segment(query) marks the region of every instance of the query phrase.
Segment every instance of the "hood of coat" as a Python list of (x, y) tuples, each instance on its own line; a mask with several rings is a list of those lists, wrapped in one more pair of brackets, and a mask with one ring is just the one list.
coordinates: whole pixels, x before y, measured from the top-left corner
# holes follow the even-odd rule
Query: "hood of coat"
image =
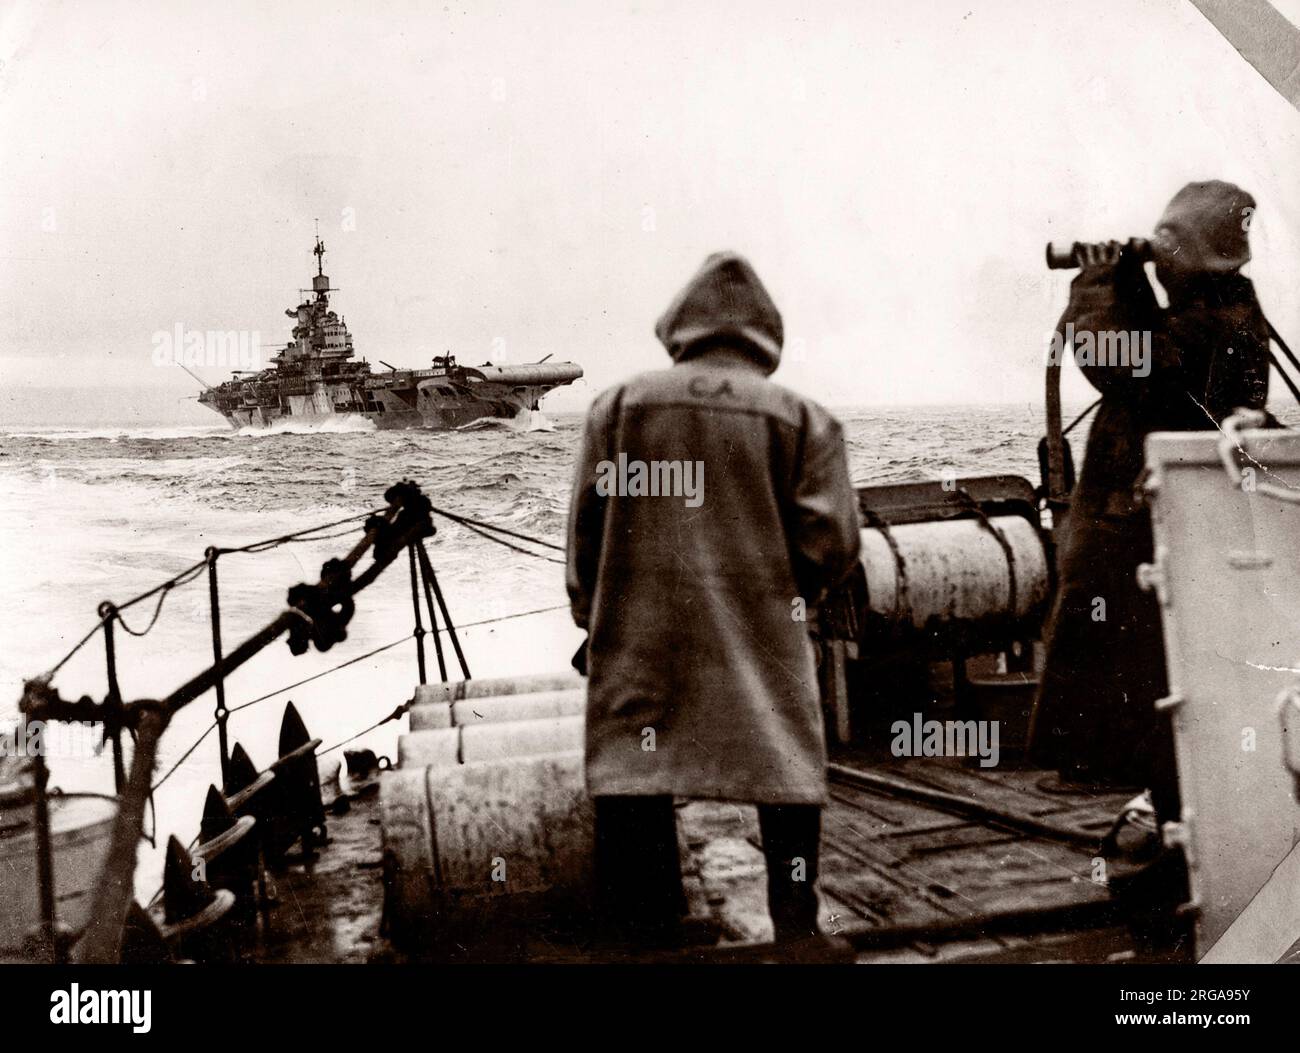
[(714, 346), (722, 345), (742, 349), (769, 374), (779, 365), (783, 340), (783, 327), (780, 313), (752, 267), (742, 256), (727, 251), (709, 256), (701, 268), (676, 297), (656, 324), (655, 333), (675, 361), (684, 361)]
[(1248, 231), (1256, 203), (1249, 193), (1230, 183), (1213, 180), (1188, 184), (1173, 197), (1156, 226), (1153, 243), (1157, 263), (1166, 271), (1182, 273), (1225, 274), (1234, 272), (1250, 260)]

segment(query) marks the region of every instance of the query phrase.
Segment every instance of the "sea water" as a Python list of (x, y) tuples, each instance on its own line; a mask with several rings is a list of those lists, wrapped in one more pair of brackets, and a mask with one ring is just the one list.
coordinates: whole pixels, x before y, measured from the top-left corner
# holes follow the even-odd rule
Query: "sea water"
[[(269, 432), (225, 427), (9, 427), (0, 434), (0, 727), (14, 723), (23, 680), (48, 670), (95, 624), (100, 601), (121, 602), (202, 559), (207, 546), (237, 547), (381, 507), (386, 486), (404, 477), (416, 480), (436, 506), (562, 544), (581, 416), (532, 414), (526, 422), (484, 422), (460, 432), (376, 431), (363, 423), (309, 429), (288, 425)], [(242, 742), (260, 767), (273, 760), (283, 705), (290, 698), (326, 748), (379, 720), (411, 696), (417, 680), (410, 579), (403, 559), (360, 596), (346, 642), (294, 658), (280, 640), (226, 679), (227, 704), (233, 707), (389, 643), (403, 641), (387, 651), (236, 713), (230, 719), (230, 740)], [(493, 543), (440, 517), (428, 548), (474, 675), (493, 676), (565, 669), (582, 637), (563, 608), (499, 621), (493, 619), (566, 604), (560, 552), (530, 545), (541, 559)], [(978, 474), (1016, 473), (1037, 481), (1035, 446), (1042, 428), (1039, 408), (1025, 406), (842, 409), (852, 477), (860, 485)], [(161, 697), (212, 662), (207, 576), (168, 592), (151, 632), (140, 638), (116, 631), (121, 689), (127, 699)], [(218, 560), (223, 641), (227, 651), (282, 611), (290, 585), (317, 580), (322, 561), (347, 551), (360, 526), (346, 537), (283, 546), (261, 554), (227, 554)], [(217, 737), (212, 732), (155, 795), (157, 832), (190, 838), (197, 826), (207, 785), (220, 782)], [(104, 649), (97, 635), (61, 670), (54, 683), (65, 697), (104, 697)], [(211, 691), (178, 714), (161, 743), (159, 774), (167, 771), (211, 724), (215, 701)], [(105, 755), (51, 758), (54, 783), (66, 789), (111, 789), (111, 764)], [(400, 725), (394, 721), (350, 744), (393, 757)], [(141, 855), (140, 894), (147, 895), (158, 883), (158, 853), (147, 849)], [(156, 599), (125, 611), (125, 625), (142, 632), (154, 617)], [(430, 680), (439, 678), (432, 641), (426, 647)], [(451, 647), (445, 647), (449, 678), (461, 678)]]

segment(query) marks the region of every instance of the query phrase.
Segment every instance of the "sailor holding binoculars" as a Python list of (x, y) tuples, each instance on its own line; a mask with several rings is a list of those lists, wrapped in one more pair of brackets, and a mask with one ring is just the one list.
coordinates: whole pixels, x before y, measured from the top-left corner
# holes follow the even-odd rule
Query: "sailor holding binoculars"
[[(1187, 184), (1169, 203), (1150, 242), (1074, 246), (1079, 270), (1058, 329), (1097, 333), (1142, 331), (1151, 333), (1152, 366), (1146, 376), (1103, 362), (1080, 363), (1083, 374), (1102, 396), (1067, 519), (1058, 532), (1060, 583), (1046, 632), (1048, 651), (1031, 729), (1033, 757), (1071, 781), (1150, 788), (1158, 820), (1177, 819), (1179, 807), (1170, 725), (1153, 704), (1168, 693), (1158, 602), (1136, 584), (1136, 566), (1154, 558), (1150, 514), (1138, 496), (1145, 436), (1152, 431), (1204, 430), (1216, 426), (1237, 407), (1263, 409), (1268, 395), (1269, 330), (1251, 282), (1239, 270), (1250, 258), (1248, 231), (1256, 203), (1247, 192), (1227, 182), (1211, 181)], [(1141, 257), (1150, 256), (1169, 305), (1160, 308)]]

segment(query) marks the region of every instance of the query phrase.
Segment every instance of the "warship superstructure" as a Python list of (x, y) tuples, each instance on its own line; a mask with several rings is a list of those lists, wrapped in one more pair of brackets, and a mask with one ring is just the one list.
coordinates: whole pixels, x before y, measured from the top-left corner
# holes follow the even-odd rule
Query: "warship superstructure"
[(409, 428), (454, 429), (484, 418), (514, 418), (524, 411), (540, 409), (540, 400), (554, 388), (572, 383), (584, 375), (581, 367), (572, 362), (460, 366), (451, 355), (435, 357), (429, 369), (392, 368), (376, 373), (365, 359), (355, 360), (352, 338), (343, 319), (330, 307), (329, 294), (337, 291), (323, 271), (324, 245), (318, 237), (313, 252), (318, 262), (309, 297), (285, 313), (296, 321), (290, 341), (271, 359), (271, 366), (256, 373), (238, 373), (222, 384), (205, 389), (198, 401), (222, 414), (233, 427), (266, 427), (285, 419), (315, 423), (334, 416), (363, 416), (382, 429)]

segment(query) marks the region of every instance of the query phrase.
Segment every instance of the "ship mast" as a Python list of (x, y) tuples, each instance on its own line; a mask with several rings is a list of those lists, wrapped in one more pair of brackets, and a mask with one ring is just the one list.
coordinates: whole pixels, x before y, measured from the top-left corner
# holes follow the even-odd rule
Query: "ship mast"
[(326, 249), (319, 235), (319, 226), (317, 220), (316, 238), (313, 253), (317, 258), (317, 275), (312, 278), (313, 291), (317, 294), (318, 302), (328, 303), (327, 292), (336, 291), (330, 287), (329, 278), (323, 274), (323, 259)]

